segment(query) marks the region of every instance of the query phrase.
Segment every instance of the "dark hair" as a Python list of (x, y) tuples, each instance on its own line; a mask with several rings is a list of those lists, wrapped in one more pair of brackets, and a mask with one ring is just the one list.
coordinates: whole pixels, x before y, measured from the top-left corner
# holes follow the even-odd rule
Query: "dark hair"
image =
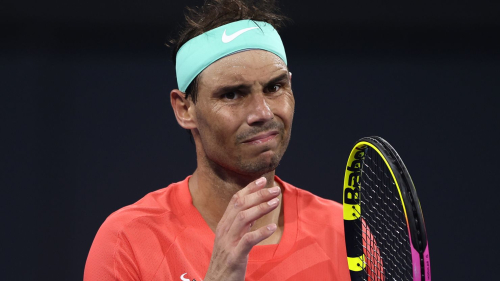
[[(280, 14), (280, 12), (274, 0), (217, 0), (205, 0), (204, 5), (200, 7), (196, 7), (192, 8), (188, 7), (185, 16), (186, 21), (176, 39), (170, 39), (167, 45), (173, 49), (172, 54), (172, 59), (175, 66), (177, 53), (181, 46), (191, 39), (203, 33), (218, 27), (235, 21), (247, 19), (266, 22), (270, 24), (277, 30), (283, 27), (288, 18)], [(194, 103), (196, 102), (198, 87), (198, 75), (186, 89), (186, 97), (191, 97)]]

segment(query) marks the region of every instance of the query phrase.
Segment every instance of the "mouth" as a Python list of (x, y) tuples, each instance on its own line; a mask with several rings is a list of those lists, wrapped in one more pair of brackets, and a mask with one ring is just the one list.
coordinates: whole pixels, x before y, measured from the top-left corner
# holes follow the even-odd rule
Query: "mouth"
[(279, 132), (275, 130), (271, 131), (259, 134), (256, 136), (244, 141), (243, 143), (252, 144), (258, 144), (267, 142), (275, 138), (277, 136)]

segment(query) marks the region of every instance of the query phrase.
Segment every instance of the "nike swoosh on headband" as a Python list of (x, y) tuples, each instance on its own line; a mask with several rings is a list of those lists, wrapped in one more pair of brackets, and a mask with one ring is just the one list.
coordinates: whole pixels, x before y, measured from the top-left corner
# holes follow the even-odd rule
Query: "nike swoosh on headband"
[(258, 28), (259, 27), (250, 27), (238, 31), (230, 35), (226, 35), (226, 30), (224, 30), (224, 32), (222, 36), (222, 42), (224, 43), (228, 43), (230, 42), (242, 34), (250, 30)]

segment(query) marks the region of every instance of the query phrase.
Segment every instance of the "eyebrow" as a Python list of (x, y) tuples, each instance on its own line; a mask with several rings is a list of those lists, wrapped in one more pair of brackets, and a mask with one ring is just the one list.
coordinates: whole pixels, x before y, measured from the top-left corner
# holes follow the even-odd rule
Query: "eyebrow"
[(284, 73), (282, 73), (282, 74), (272, 79), (268, 82), (265, 85), (266, 88), (275, 84), (281, 81), (286, 80), (288, 81), (289, 79), (288, 72)]
[[(237, 91), (245, 90), (249, 89), (253, 85), (249, 84), (236, 84), (234, 85), (229, 85), (220, 87), (215, 89), (214, 93), (223, 93)], [(283, 73), (278, 76), (273, 78), (267, 82), (265, 83), (264, 88), (268, 87), (277, 83), (284, 80), (288, 80), (288, 73)]]

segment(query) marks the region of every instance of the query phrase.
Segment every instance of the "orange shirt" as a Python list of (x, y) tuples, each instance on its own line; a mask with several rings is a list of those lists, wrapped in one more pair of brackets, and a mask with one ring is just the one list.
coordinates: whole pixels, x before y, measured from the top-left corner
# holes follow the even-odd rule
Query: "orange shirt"
[[(193, 204), (188, 187), (188, 176), (185, 180), (148, 194), (140, 200), (111, 214), (100, 228), (94, 240), (88, 256), (84, 274), (84, 281), (111, 280), (163, 280), (202, 281), (209, 265), (215, 236)], [(344, 238), (342, 208), (341, 204), (315, 196), (308, 192), (288, 184), (276, 177), (276, 182), (283, 188), (284, 230), (279, 244), (255, 246), (250, 253), (245, 280), (298, 280), (334, 280), (343, 281), (350, 280)]]

